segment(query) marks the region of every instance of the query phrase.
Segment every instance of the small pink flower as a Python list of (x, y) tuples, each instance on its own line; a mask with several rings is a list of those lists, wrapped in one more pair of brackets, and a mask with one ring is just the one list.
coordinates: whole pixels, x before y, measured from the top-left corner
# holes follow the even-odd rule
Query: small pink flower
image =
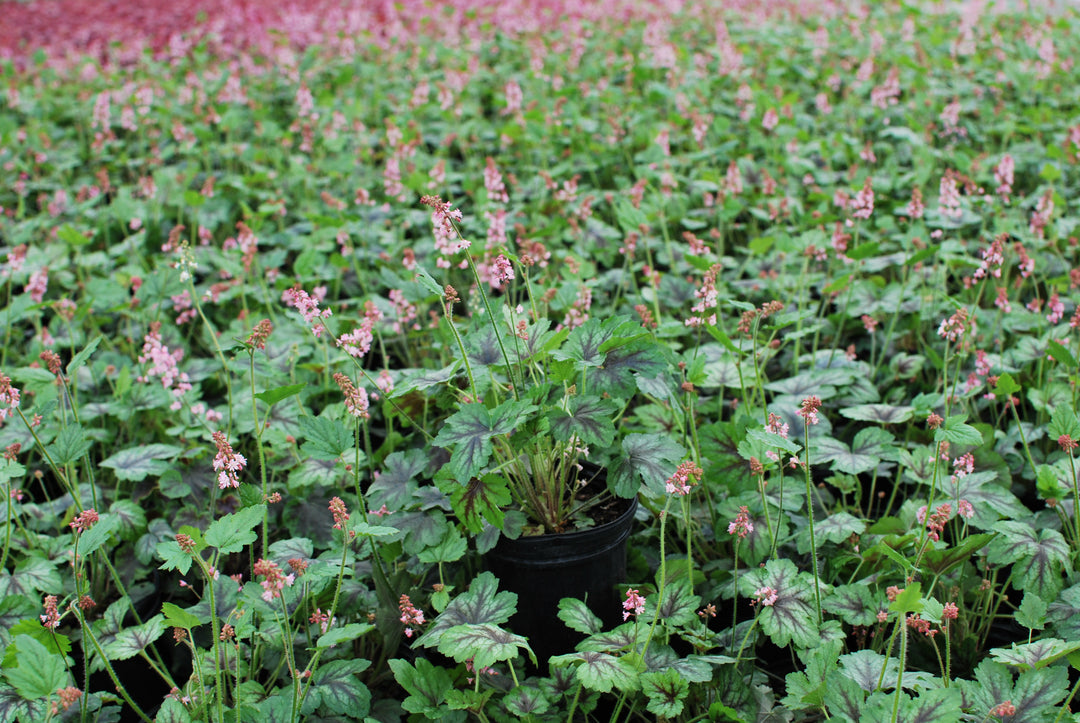
[(423, 612), (412, 604), (408, 595), (402, 594), (399, 600), (399, 609), (401, 613), (400, 621), (407, 626), (404, 631), (406, 636), (411, 638), (415, 631), (412, 626), (424, 625), (425, 621)]
[(238, 488), (240, 484), (239, 473), (246, 467), (246, 458), (234, 452), (223, 432), (215, 431), (212, 436), (217, 448), (217, 453), (213, 462), (213, 468), (218, 474), (219, 489)]
[(47, 595), (44, 600), (45, 614), (40, 616), (40, 618), (44, 627), (55, 630), (58, 627), (60, 619), (57, 606), (58, 598), (53, 595)]
[(690, 492), (691, 488), (690, 478), (699, 482), (704, 471), (699, 468), (691, 461), (681, 463), (676, 471), (667, 481), (665, 486), (668, 493), (678, 496), (684, 496)]
[(260, 583), (265, 590), (261, 597), (267, 602), (271, 602), (274, 598), (280, 598), (282, 590), (293, 585), (295, 578), (295, 574), (284, 575), (280, 567), (274, 562), (261, 558), (254, 566), (253, 570), (256, 575), (265, 576)]
[(0, 373), (0, 421), (8, 417), (19, 406), (20, 400), (20, 391), (11, 385), (11, 379), (2, 373)]
[(751, 602), (754, 604), (760, 604), (765, 607), (772, 607), (778, 599), (778, 592), (772, 587), (765, 586), (758, 589), (754, 592), (754, 597)]
[(807, 424), (818, 424), (819, 421), (817, 413), (821, 406), (821, 400), (816, 396), (811, 396), (804, 399), (798, 412), (799, 415), (804, 419)]
[(624, 610), (623, 617), (624, 621), (628, 619), (631, 615), (639, 615), (644, 611), (645, 603), (645, 598), (641, 597), (637, 589), (628, 589), (626, 592), (626, 600), (623, 601), (622, 606)]
[(79, 532), (90, 530), (94, 524), (98, 523), (99, 516), (95, 509), (90, 508), (75, 517), (69, 525), (74, 531)]
[(728, 535), (737, 535), (739, 539), (743, 539), (754, 530), (754, 526), (750, 518), (747, 506), (741, 506), (738, 514), (734, 520), (728, 525)]
[(954, 620), (958, 618), (958, 607), (954, 602), (949, 602), (944, 605), (942, 617), (947, 620)]

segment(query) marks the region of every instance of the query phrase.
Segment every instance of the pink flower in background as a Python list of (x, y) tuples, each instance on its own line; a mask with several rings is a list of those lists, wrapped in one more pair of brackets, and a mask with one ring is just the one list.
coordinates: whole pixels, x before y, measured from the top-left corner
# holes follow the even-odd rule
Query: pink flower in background
[(48, 284), (48, 271), (47, 267), (34, 272), (31, 276), (25, 287), (25, 292), (30, 294), (32, 300), (36, 303), (41, 303), (47, 290)]
[(20, 391), (11, 385), (11, 379), (0, 371), (0, 420), (6, 419), (19, 406), (20, 400)]

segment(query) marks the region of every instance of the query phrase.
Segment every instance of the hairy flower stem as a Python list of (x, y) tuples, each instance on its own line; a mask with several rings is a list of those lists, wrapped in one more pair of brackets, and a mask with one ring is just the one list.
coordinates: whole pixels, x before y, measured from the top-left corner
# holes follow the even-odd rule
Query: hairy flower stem
[(807, 493), (807, 510), (809, 523), (810, 541), (810, 550), (814, 580), (815, 605), (817, 624), (821, 625), (822, 619), (819, 576), (814, 522), (813, 493), (809, 453), (809, 422), (805, 422), (804, 427), (804, 436), (805, 458), (804, 469)]
[(738, 555), (740, 538), (736, 537), (734, 543), (733, 568), (734, 583), (733, 584), (735, 592), (735, 604), (733, 605), (732, 616), (731, 648), (734, 648), (737, 623), (738, 599), (738, 564), (739, 560)]
[(470, 269), (477, 284), (477, 289), (483, 303), (495, 336), (501, 354), (506, 365), (507, 373), (515, 400), (520, 400), (519, 385), (515, 378), (513, 368), (499, 332), (498, 324), (493, 313), (490, 303), (484, 290), (484, 283), (481, 279), (471, 254), (466, 252), (466, 258)]
[(201, 556), (197, 553), (192, 556), (206, 581), (207, 596), (211, 615), (211, 633), (214, 661), (214, 674), (215, 678), (214, 695), (217, 711), (217, 721), (224, 721), (223, 703), (224, 689), (221, 667), (221, 654), (219, 646), (221, 631), (217, 614), (214, 585), (214, 579)]
[(463, 341), (453, 321), (452, 314), (447, 307), (446, 319), (460, 351), (472, 392), (474, 403), (478, 403), (480, 399), (479, 393)]
[(1077, 482), (1075, 463), (1071, 447), (1068, 451), (1069, 455), (1070, 476), (1073, 483), (1072, 489), (1074, 500), (1074, 511), (1073, 513), (1076, 532), (1076, 538), (1077, 550), (1080, 551), (1080, 483)]
[(15, 410), (34, 439), (36, 447), (56, 477), (63, 485), (66, 490), (71, 497), (74, 505), (78, 513), (82, 513), (84, 509), (80, 500), (77, 494), (77, 489), (73, 487), (69, 478), (59, 469), (33, 427), (20, 408), (16, 407)]
[[(255, 386), (254, 351), (248, 349), (252, 399), (252, 408), (256, 445), (259, 461), (262, 496), (264, 504), (269, 497), (265, 455), (262, 442), (263, 426), (260, 422), (258, 413)], [(264, 509), (262, 529), (262, 549), (265, 553), (269, 546), (268, 537), (269, 505), (265, 504)]]
[[(898, 618), (898, 626), (900, 626), (901, 641), (901, 645), (899, 665), (897, 676), (896, 689), (893, 702), (892, 723), (897, 723), (899, 715), (899, 709), (901, 697), (903, 694), (902, 683), (906, 660), (908, 637), (903, 613)], [(886, 657), (889, 651), (887, 649)]]
[(115, 671), (90, 626), (86, 622), (81, 610), (75, 605), (75, 612), (85, 639), (89, 639), (98, 654), (98, 658), (103, 664), (117, 692), (133, 710), (139, 718), (147, 723), (154, 723), (132, 699), (126, 689), (120, 681)]
[(221, 373), (225, 386), (227, 395), (229, 412), (226, 434), (231, 434), (233, 419), (233, 400), (231, 382), (229, 375), (228, 365), (218, 340), (216, 330), (204, 314), (193, 279), (189, 277), (188, 281), (192, 302), (207, 331), (222, 367)]
[(652, 639), (657, 621), (659, 619), (667, 580), (666, 569), (665, 539), (666, 533), (666, 523), (671, 497), (667, 496), (664, 508), (660, 514), (660, 548), (659, 579), (657, 605), (649, 630), (642, 653), (642, 659), (645, 659)]

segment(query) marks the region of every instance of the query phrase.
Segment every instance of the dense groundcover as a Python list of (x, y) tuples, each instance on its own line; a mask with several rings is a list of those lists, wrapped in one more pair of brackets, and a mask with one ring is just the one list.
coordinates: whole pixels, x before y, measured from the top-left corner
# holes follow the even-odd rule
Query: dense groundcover
[[(991, 2), (345, 2), (43, 0), (0, 4), (0, 502), (0, 721), (702, 720), (721, 721), (1080, 721), (1080, 480), (1077, 476), (1080, 286), (1077, 222), (1080, 16), (1067, 8)], [(619, 578), (543, 612), (559, 574), (531, 577), (495, 558), (510, 542), (589, 532), (579, 547), (599, 547), (615, 523), (630, 535), (604, 565)]]

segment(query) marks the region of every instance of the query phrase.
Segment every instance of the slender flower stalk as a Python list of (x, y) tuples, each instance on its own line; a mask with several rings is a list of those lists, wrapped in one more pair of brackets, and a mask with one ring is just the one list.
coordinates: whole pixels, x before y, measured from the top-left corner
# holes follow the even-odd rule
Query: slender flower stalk
[(819, 572), (818, 567), (813, 502), (813, 491), (809, 453), (809, 426), (819, 422), (817, 413), (821, 405), (821, 400), (814, 395), (803, 400), (799, 413), (804, 420), (804, 441), (805, 457), (803, 465), (806, 484), (807, 502), (807, 509), (810, 537), (810, 550), (814, 581), (815, 606), (817, 623), (820, 627), (822, 620)]

